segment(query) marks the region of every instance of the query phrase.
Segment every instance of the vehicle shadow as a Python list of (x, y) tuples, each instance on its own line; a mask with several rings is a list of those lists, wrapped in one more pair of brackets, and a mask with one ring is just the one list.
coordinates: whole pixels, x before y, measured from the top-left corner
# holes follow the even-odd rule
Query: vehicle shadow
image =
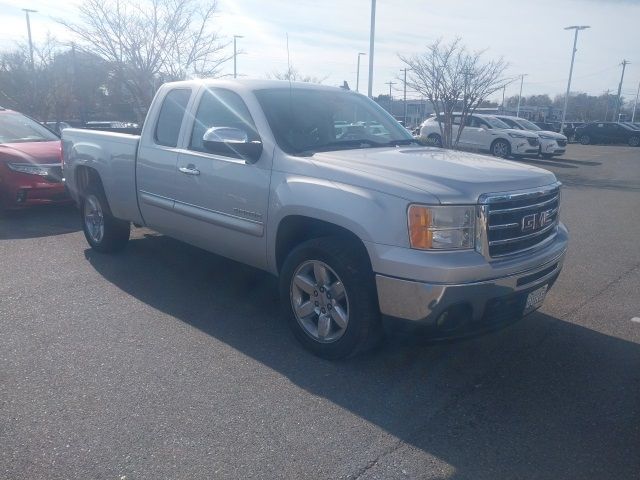
[(560, 160), (555, 160), (557, 159), (551, 160), (541, 159), (537, 158), (524, 157), (515, 160), (517, 161), (521, 161), (532, 164), (537, 165), (549, 167), (551, 166), (566, 169), (578, 169), (578, 166), (565, 163), (561, 163)]
[(278, 315), (277, 281), (268, 274), (153, 233), (132, 240), (123, 254), (108, 257), (87, 249), (84, 256), (103, 277), (129, 295), (212, 336), (269, 367), (312, 394), (325, 398), (383, 429), (409, 445), (387, 453), (398, 463), (406, 462), (414, 476), (424, 475), (420, 462), (411, 469), (416, 449), (443, 460), (455, 470), (449, 478), (460, 479), (530, 478), (634, 478), (640, 465), (640, 345), (613, 337), (537, 312), (505, 330), (469, 340), (435, 344), (422, 337), (391, 336), (378, 351), (348, 361), (330, 362), (316, 358), (300, 348)]
[(81, 229), (80, 217), (76, 208), (72, 205), (62, 205), (60, 206), (50, 206), (36, 207), (15, 211), (6, 211), (0, 215), (0, 240), (17, 239), (23, 239), (52, 236), (76, 232)]

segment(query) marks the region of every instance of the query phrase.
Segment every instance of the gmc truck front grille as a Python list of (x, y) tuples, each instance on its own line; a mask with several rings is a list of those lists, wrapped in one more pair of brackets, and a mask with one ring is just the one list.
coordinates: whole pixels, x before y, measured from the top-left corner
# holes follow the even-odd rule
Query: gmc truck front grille
[(517, 253), (534, 248), (556, 235), (559, 218), (560, 194), (560, 183), (532, 191), (485, 195), (481, 199), (489, 257), (500, 257)]

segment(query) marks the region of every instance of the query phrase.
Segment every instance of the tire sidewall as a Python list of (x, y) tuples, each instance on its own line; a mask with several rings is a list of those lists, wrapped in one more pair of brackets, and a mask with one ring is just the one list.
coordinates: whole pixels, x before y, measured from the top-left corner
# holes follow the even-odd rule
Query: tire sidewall
[(628, 144), (633, 147), (635, 147), (640, 146), (640, 136), (635, 136), (635, 135), (629, 138)]
[[(286, 259), (281, 270), (279, 286), (282, 309), (288, 323), (298, 341), (315, 354), (326, 359), (337, 359), (347, 357), (356, 353), (368, 334), (368, 330), (377, 326), (368, 324), (380, 321), (372, 273), (369, 266), (355, 256), (345, 262), (332, 252), (332, 248), (325, 248), (317, 239), (305, 242), (294, 249)], [(301, 264), (310, 260), (318, 260), (329, 266), (340, 278), (343, 283), (349, 303), (349, 318), (347, 327), (342, 337), (332, 343), (321, 343), (310, 336), (299, 323), (294, 314), (291, 298), (291, 286), (293, 275)]]
[[(95, 250), (102, 253), (110, 253), (122, 250), (126, 245), (128, 241), (130, 233), (130, 226), (129, 222), (117, 219), (112, 216), (105, 196), (101, 190), (91, 187), (83, 194), (80, 204), (80, 214), (83, 232), (88, 243)], [(85, 221), (85, 206), (87, 197), (94, 197), (99, 204), (103, 213), (104, 233), (101, 242), (95, 242), (89, 233)]]
[(591, 142), (590, 136), (588, 135), (582, 135), (580, 138), (580, 143), (583, 145), (589, 145)]

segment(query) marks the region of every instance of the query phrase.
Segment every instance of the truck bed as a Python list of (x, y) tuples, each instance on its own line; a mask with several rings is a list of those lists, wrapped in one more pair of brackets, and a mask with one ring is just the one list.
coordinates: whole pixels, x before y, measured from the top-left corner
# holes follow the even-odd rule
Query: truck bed
[(106, 195), (109, 200), (109, 206), (114, 216), (135, 222), (143, 222), (137, 205), (136, 178), (136, 158), (140, 136), (128, 134), (81, 129), (64, 129), (62, 136), (65, 180), (71, 195), (77, 202), (78, 198), (77, 185), (75, 175), (76, 167), (83, 166), (94, 169), (99, 173)]

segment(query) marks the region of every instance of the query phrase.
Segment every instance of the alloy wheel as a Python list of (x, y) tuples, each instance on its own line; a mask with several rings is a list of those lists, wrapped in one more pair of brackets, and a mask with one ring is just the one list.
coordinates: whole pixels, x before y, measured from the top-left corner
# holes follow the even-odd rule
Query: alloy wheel
[(98, 245), (104, 237), (104, 215), (99, 200), (94, 195), (90, 195), (85, 199), (84, 206), (84, 221), (88, 235)]
[(344, 334), (347, 328), (349, 320), (349, 300), (342, 281), (333, 269), (323, 262), (316, 260), (307, 260), (298, 267), (291, 278), (290, 295), (293, 310), (296, 320), (308, 336), (321, 343), (331, 343), (340, 339)]

